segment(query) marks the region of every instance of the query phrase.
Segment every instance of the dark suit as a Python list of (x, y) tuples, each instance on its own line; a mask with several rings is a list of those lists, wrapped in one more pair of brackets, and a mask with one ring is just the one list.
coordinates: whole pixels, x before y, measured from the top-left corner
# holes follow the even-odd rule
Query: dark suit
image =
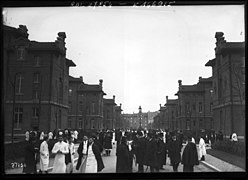
[(117, 146), (116, 157), (117, 155), (116, 168), (116, 172), (119, 173), (124, 173), (131, 172), (130, 164), (130, 160), (128, 146), (125, 144), (120, 144)]
[[(77, 151), (79, 156), (78, 159), (76, 167), (76, 170), (79, 170), (79, 168), (82, 162), (82, 158), (87, 155), (82, 153), (83, 151), (84, 145), (84, 141), (82, 141), (79, 146), (78, 150)], [(87, 146), (88, 148), (88, 144), (87, 142)]]
[(193, 172), (193, 166), (195, 165), (199, 165), (198, 155), (196, 145), (192, 142), (188, 142), (188, 143), (185, 148), (183, 152), (182, 159), (182, 164), (184, 165), (183, 170), (185, 172)]

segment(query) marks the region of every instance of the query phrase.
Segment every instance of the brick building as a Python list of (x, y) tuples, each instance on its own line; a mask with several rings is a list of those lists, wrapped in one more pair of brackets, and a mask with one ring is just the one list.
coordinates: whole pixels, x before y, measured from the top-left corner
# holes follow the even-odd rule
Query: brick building
[(116, 121), (115, 116), (115, 109), (116, 105), (115, 100), (115, 96), (113, 96), (113, 99), (103, 99), (103, 110), (104, 108), (103, 115), (104, 119), (103, 120), (103, 128), (106, 129), (115, 129), (115, 125)]
[(104, 128), (103, 119), (103, 96), (106, 95), (103, 91), (103, 85), (102, 87), (103, 80), (99, 80), (99, 84), (87, 84), (83, 82), (83, 79), (81, 75), (79, 78), (75, 78), (70, 76), (69, 87), (69, 107), (68, 123), (67, 121), (68, 127), (69, 127), (73, 129), (79, 129), (79, 131), (86, 132), (93, 131), (97, 131)]
[(178, 126), (178, 122), (176, 116), (177, 118), (177, 99), (168, 99), (168, 96), (166, 96), (165, 113), (165, 119), (164, 117), (165, 121), (165, 125), (166, 123), (165, 129), (168, 129), (169, 131), (173, 131), (178, 129), (179, 128)]
[(123, 111), (121, 107), (122, 105), (121, 103), (120, 106), (115, 106), (115, 118), (116, 122), (115, 127), (116, 129), (120, 129), (124, 127), (124, 125), (122, 117), (122, 111)]
[(141, 126), (142, 129), (148, 129), (148, 113), (146, 112), (142, 112), (141, 106), (139, 109), (139, 113), (127, 114), (123, 114), (123, 119), (128, 122), (129, 125), (128, 128), (133, 129), (137, 129)]
[(208, 61), (205, 66), (209, 66), (212, 67), (213, 85), (213, 107), (214, 131), (222, 131), (228, 138), (231, 133), (235, 132), (238, 134), (239, 138), (243, 139), (245, 134), (245, 42), (226, 42), (223, 37), (224, 33), (220, 32), (216, 32), (215, 36), (216, 40), (215, 57), (214, 59)]
[(76, 66), (73, 61), (66, 58), (66, 51), (65, 42), (66, 34), (63, 32), (59, 32), (56, 42), (39, 42), (29, 40), (26, 26), (20, 25), (18, 29), (12, 27), (4, 26), (4, 70), (6, 68), (4, 80), (5, 90), (4, 99), (5, 107), (4, 105), (5, 135), (7, 141), (12, 133), (17, 138), (27, 130), (37, 130), (46, 131), (53, 130), (56, 128), (65, 128), (67, 120), (68, 106), (68, 89), (69, 67)]
[(177, 93), (175, 95), (179, 96), (178, 97), (177, 104), (177, 119), (178, 129), (185, 131), (189, 131), (194, 133), (194, 134), (199, 132), (200, 129), (209, 130), (213, 129), (212, 107), (211, 95), (212, 89), (212, 77), (207, 78), (203, 78), (199, 77), (199, 81), (197, 84), (193, 85), (182, 85), (182, 81), (180, 80), (178, 81), (179, 85), (179, 89)]
[(168, 122), (166, 121), (167, 113), (166, 108), (165, 106), (161, 106), (161, 103), (160, 105), (159, 114), (159, 118), (157, 120), (159, 130), (160, 129), (168, 129)]

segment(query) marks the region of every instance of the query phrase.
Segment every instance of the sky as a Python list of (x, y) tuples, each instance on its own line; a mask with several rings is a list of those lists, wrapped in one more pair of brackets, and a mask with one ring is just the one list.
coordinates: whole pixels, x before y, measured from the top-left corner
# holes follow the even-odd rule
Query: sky
[(106, 94), (103, 98), (113, 98), (114, 94), (117, 105), (122, 104), (123, 113), (137, 113), (140, 105), (143, 112), (152, 111), (158, 111), (160, 105), (166, 104), (166, 95), (171, 99), (176, 99), (175, 93), (178, 91), (178, 79), (182, 80), (182, 85), (192, 85), (197, 83), (200, 76), (204, 78), (209, 78), (212, 74), (212, 69), (204, 65), (216, 56), (214, 51), (216, 39), (214, 38), (216, 32), (223, 32), (226, 42), (242, 42), (245, 40), (244, 23), (244, 5), (224, 5), (206, 6), (202, 5), (200, 6), (182, 6), (146, 7), (121, 6), (101, 7), (58, 7), (4, 8), (3, 11), (4, 24), (10, 26), (17, 28), (20, 24), (28, 26), (29, 39), (42, 42), (55, 42), (58, 32), (65, 32), (67, 37), (65, 40), (67, 51), (67, 58), (73, 60), (77, 67), (70, 68), (69, 74), (74, 77), (83, 76), (84, 83), (91, 84), (99, 84), (99, 79), (103, 79), (103, 89)]

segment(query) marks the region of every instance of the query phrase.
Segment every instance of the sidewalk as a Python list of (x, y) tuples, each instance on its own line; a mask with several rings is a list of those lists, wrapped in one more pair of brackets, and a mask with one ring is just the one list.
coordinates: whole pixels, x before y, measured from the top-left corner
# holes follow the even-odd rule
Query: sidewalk
[[(218, 172), (245, 172), (245, 169), (243, 169), (237, 166), (222, 160), (209, 154), (206, 154), (205, 159), (205, 161), (201, 161), (199, 162)], [(207, 149), (211, 149), (211, 147), (207, 147)]]

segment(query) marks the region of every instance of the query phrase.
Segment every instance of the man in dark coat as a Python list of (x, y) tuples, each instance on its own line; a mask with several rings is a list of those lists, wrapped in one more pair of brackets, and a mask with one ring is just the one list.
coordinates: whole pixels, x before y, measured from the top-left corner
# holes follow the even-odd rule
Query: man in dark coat
[(108, 131), (104, 139), (103, 149), (104, 148), (106, 152), (107, 157), (108, 155), (109, 157), (111, 152), (112, 146), (112, 142), (111, 133), (109, 132)]
[(144, 162), (145, 158), (146, 142), (147, 142), (143, 135), (143, 132), (142, 131), (138, 131), (137, 135), (137, 139), (134, 143), (135, 149), (136, 162), (138, 165), (138, 172), (144, 172)]
[(76, 167), (76, 170), (80, 170), (79, 169), (81, 165), (81, 164), (86, 157), (87, 155), (87, 149), (86, 149), (88, 145), (88, 138), (89, 137), (85, 136), (84, 135), (83, 140), (80, 144), (77, 150), (79, 156), (78, 159)]
[(24, 160), (24, 165), (23, 172), (27, 174), (35, 174), (37, 173), (36, 162), (36, 153), (40, 150), (35, 146), (36, 144), (36, 137), (34, 132), (30, 132), (29, 139), (30, 140), (26, 141), (25, 149)]
[[(105, 168), (102, 158), (101, 153), (99, 149), (98, 145), (95, 144), (93, 138), (89, 138), (92, 139), (93, 143), (92, 146), (92, 150), (95, 156), (97, 163), (97, 172), (103, 171), (101, 170)], [(89, 142), (88, 145), (89, 147)]]
[(183, 172), (192, 172), (194, 171), (193, 167), (195, 166), (193, 165), (199, 165), (198, 155), (197, 151), (196, 144), (192, 142), (192, 137), (190, 136), (188, 136), (188, 142), (183, 152), (182, 159), (182, 164), (184, 165), (183, 168)]
[(145, 160), (144, 165), (146, 165), (150, 167), (150, 171), (153, 172), (156, 170), (157, 173), (159, 170), (159, 166), (157, 156), (158, 147), (156, 142), (152, 134), (153, 133), (148, 133), (147, 136), (147, 140), (148, 140), (147, 142), (145, 156)]
[(169, 144), (168, 148), (169, 152), (171, 165), (173, 166), (173, 170), (174, 172), (178, 172), (178, 166), (181, 161), (181, 149), (179, 141), (178, 142), (177, 138), (175, 134), (172, 135), (172, 140)]
[(121, 140), (119, 145), (117, 145), (116, 156), (117, 156), (116, 167), (116, 172), (119, 173), (127, 173), (131, 172), (130, 163), (130, 159), (128, 149), (127, 143), (127, 139), (124, 135), (123, 137), (122, 135)]
[(163, 140), (163, 133), (159, 133), (157, 136), (156, 140), (157, 139), (158, 150), (157, 153), (158, 158), (159, 168), (163, 170), (163, 168), (164, 170), (163, 165), (166, 165), (166, 157), (167, 153), (166, 152), (166, 148), (165, 144)]

